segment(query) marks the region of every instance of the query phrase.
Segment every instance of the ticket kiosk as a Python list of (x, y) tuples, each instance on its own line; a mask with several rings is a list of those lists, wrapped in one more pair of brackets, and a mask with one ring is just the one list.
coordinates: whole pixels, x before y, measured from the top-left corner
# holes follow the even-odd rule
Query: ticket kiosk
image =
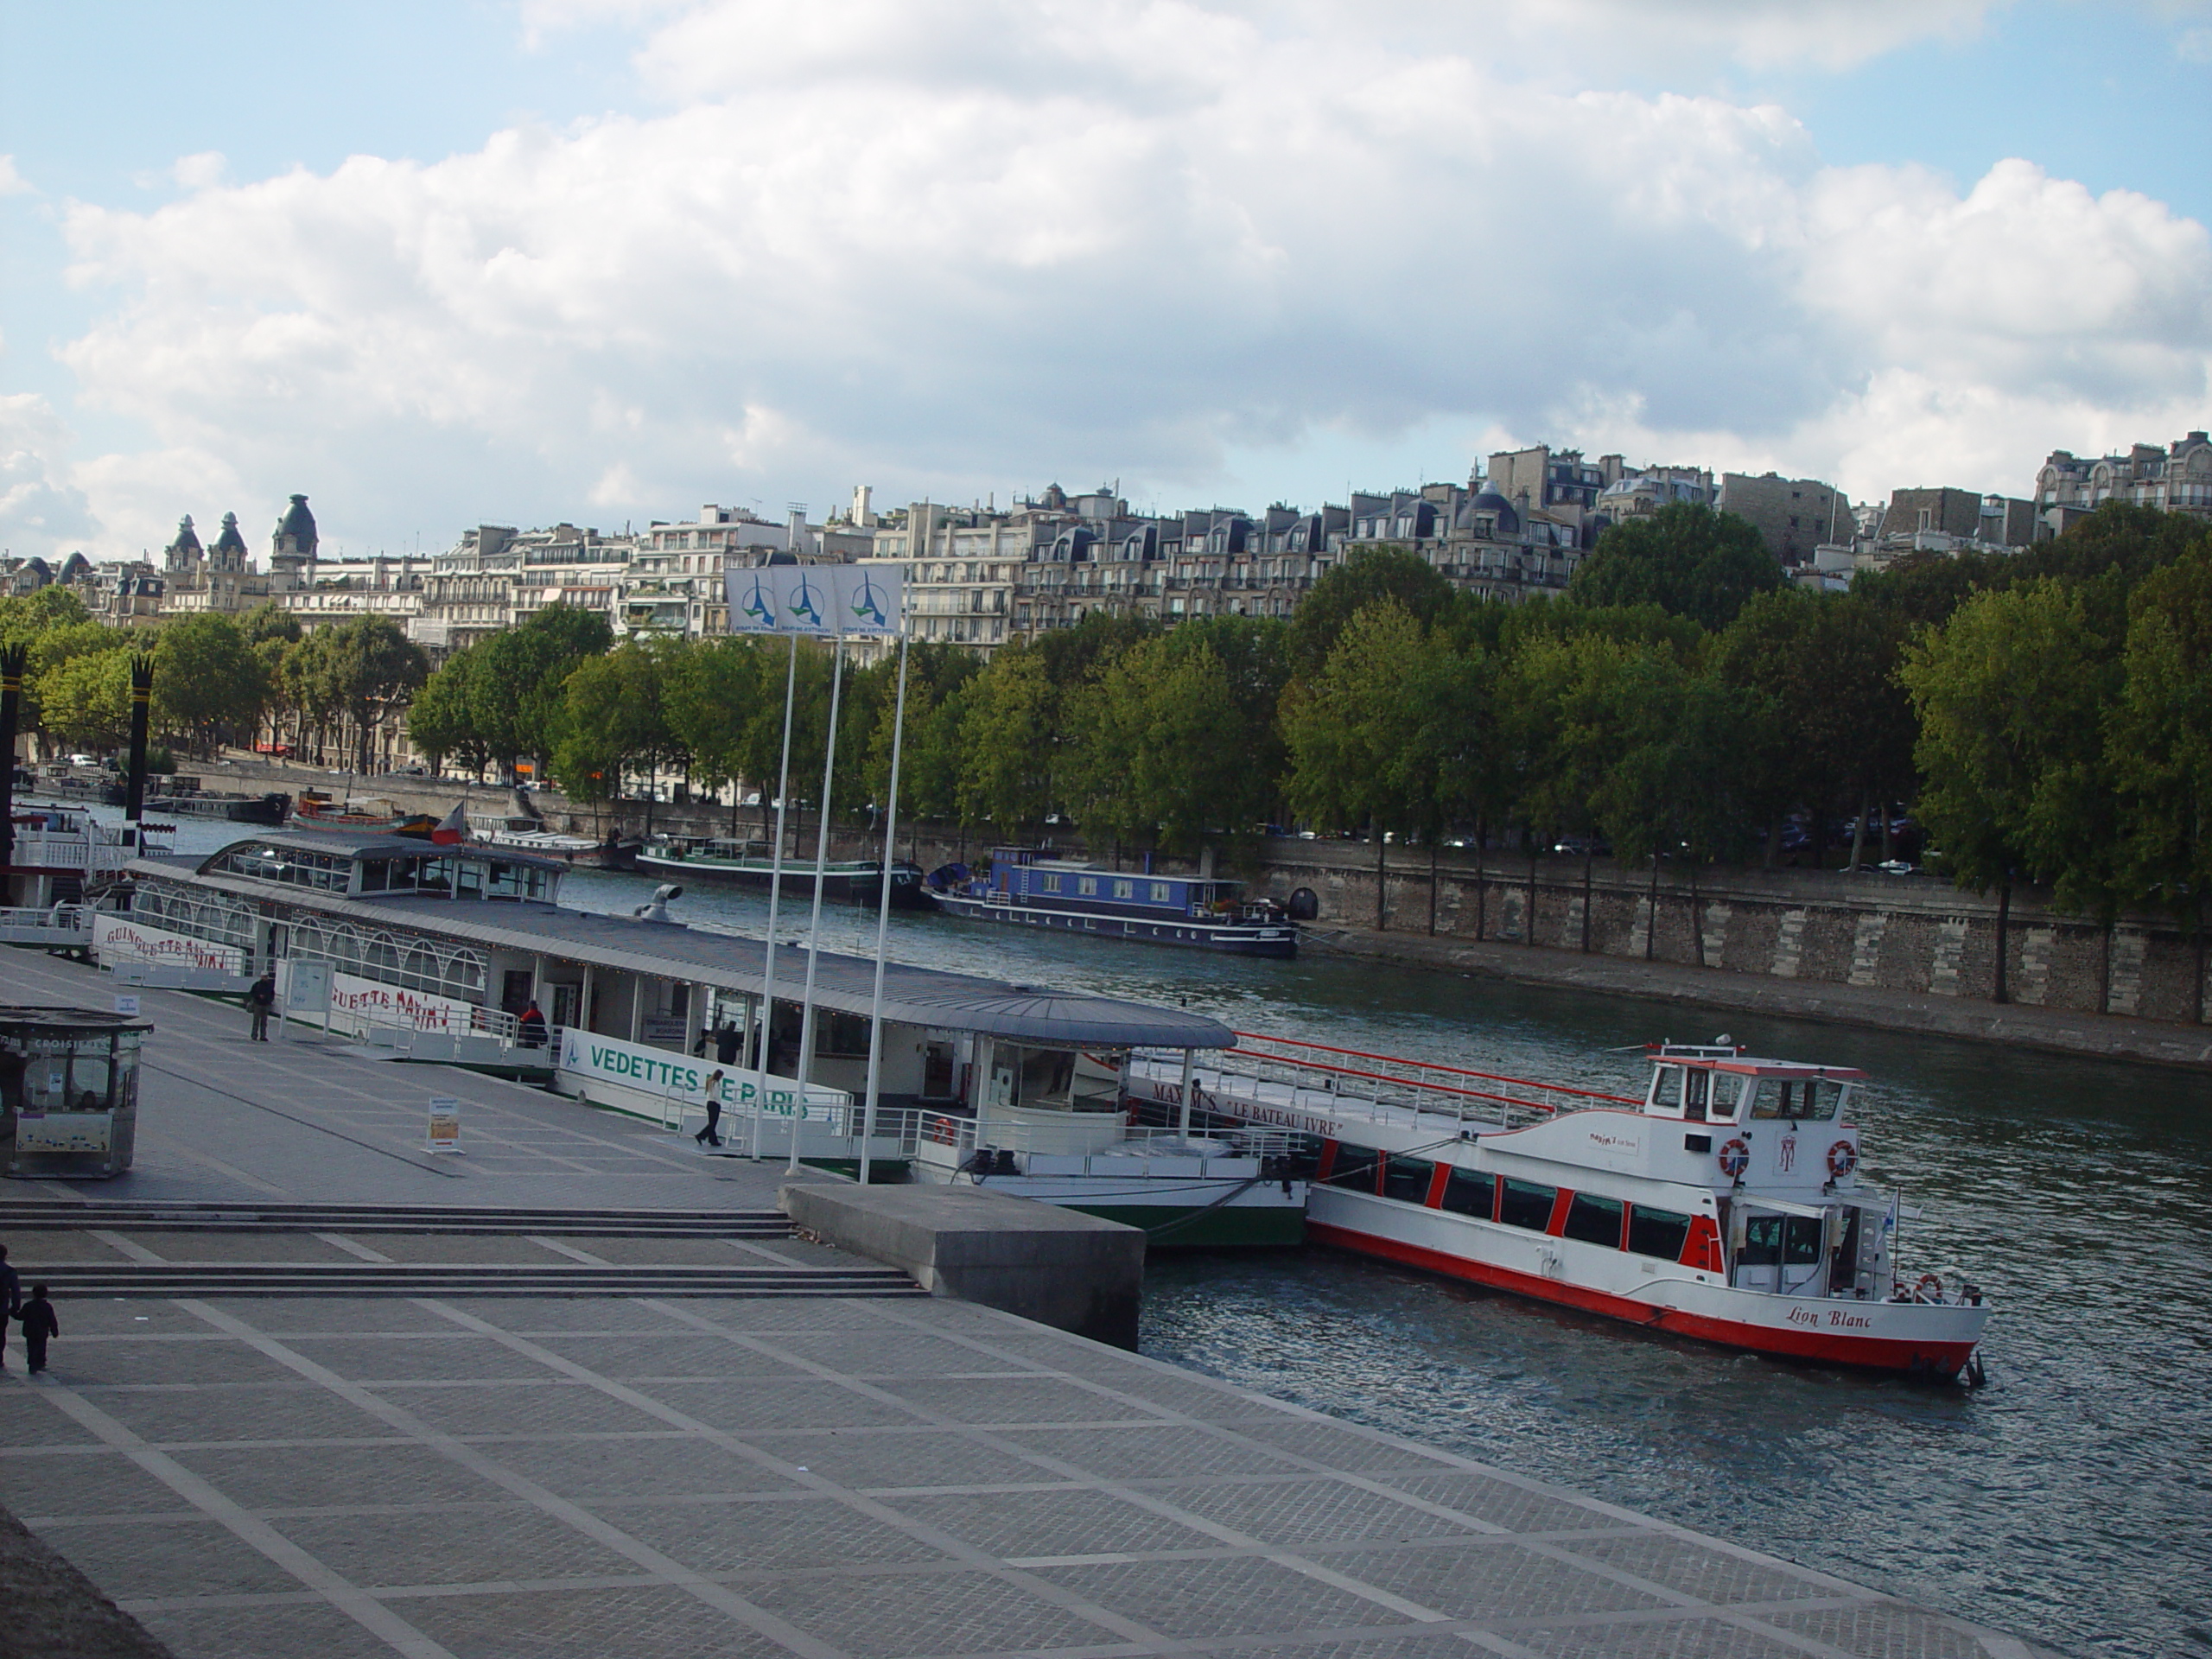
[(129, 1169), (133, 1157), (140, 1049), (151, 1022), (113, 1013), (62, 1007), (0, 1007), (0, 1173), (23, 1179), (108, 1178)]

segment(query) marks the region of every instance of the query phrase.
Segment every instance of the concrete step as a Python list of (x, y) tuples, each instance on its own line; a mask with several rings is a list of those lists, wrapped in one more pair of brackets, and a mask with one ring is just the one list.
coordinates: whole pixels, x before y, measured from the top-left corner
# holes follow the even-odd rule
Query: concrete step
[(730, 1297), (926, 1295), (903, 1273), (884, 1268), (665, 1265), (359, 1263), (221, 1263), (57, 1264), (40, 1268), (38, 1276), (58, 1297), (190, 1296), (615, 1296), (671, 1295)]
[(789, 1236), (791, 1224), (777, 1210), (566, 1210), (410, 1205), (294, 1205), (290, 1204), (75, 1202), (29, 1198), (0, 1203), (0, 1227), (25, 1230), (105, 1229), (224, 1231), (345, 1231), (597, 1236), (766, 1237)]

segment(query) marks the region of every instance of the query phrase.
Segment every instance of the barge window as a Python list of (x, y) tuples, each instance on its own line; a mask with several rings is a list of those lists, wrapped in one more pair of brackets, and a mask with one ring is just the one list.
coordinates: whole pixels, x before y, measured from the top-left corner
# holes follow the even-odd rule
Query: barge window
[(1152, 902), (1165, 903), (1171, 901), (1172, 891), (1169, 884), (1163, 882), (1154, 882), (1150, 885), (1150, 895)]
[(1095, 896), (1098, 890), (1097, 878), (1086, 876), (1078, 879), (1078, 893), (1080, 896)]
[(1441, 1201), (1441, 1208), (1456, 1213), (1490, 1219), (1494, 1211), (1496, 1177), (1455, 1168), (1449, 1176)]
[(1737, 1259), (1739, 1266), (1777, 1266), (1781, 1261), (1783, 1217), (1777, 1215), (1755, 1215), (1746, 1217), (1744, 1243)]
[(1116, 880), (1113, 884), (1113, 896), (1118, 899), (1131, 899), (1134, 895), (1134, 881), (1128, 880)]
[(531, 873), (525, 867), (512, 864), (496, 863), (491, 866), (487, 896), (493, 899), (512, 899), (521, 898), (524, 893), (524, 878)]
[(1785, 1217), (1781, 1261), (1784, 1266), (1816, 1265), (1822, 1258), (1824, 1227), (1820, 1217)]
[(1056, 893), (1062, 892), (1062, 877), (1057, 874), (1047, 874), (1043, 876), (1041, 883), (1042, 890), (1046, 893)]
[(1557, 1195), (1556, 1187), (1507, 1178), (1503, 1180), (1498, 1218), (1507, 1224), (1540, 1232), (1547, 1231)]
[(1370, 1192), (1374, 1190), (1379, 1154), (1373, 1149), (1339, 1143), (1333, 1166), (1325, 1185)]
[(1627, 1248), (1631, 1253), (1670, 1261), (1679, 1260), (1687, 1242), (1691, 1223), (1690, 1216), (1637, 1205), (1632, 1207), (1630, 1216)]
[(1624, 1204), (1620, 1200), (1577, 1192), (1573, 1200), (1562, 1230), (1564, 1236), (1617, 1249), (1620, 1248)]
[(1388, 1157), (1383, 1176), (1382, 1192), (1385, 1197), (1416, 1204), (1425, 1204), (1433, 1175), (1434, 1165), (1427, 1160), (1393, 1154)]

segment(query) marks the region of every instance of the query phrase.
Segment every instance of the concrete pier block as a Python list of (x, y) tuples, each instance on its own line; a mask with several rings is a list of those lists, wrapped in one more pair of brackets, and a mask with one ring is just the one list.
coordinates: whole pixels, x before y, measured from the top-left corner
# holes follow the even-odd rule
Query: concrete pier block
[(921, 1185), (861, 1186), (849, 1181), (787, 1182), (779, 1189), (779, 1205), (795, 1224), (831, 1245), (905, 1270), (932, 1294), (971, 1301), (1129, 1350), (1136, 1348), (1146, 1240), (1141, 1230), (1038, 1202), (972, 1188)]

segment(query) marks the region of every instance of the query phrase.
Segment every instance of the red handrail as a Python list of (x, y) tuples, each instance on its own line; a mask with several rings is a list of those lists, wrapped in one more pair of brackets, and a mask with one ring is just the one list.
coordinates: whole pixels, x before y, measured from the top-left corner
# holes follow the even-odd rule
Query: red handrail
[[(1388, 1064), (1563, 1094), (1577, 1097), (1638, 1106), (1645, 1103), (1639, 1098), (1433, 1063), (1412, 1060), (1261, 1033), (1236, 1032), (1238, 1039)], [(1319, 1063), (1296, 1062), (1313, 1065), (1313, 1069), (1353, 1076), (1376, 1077), (1376, 1074)], [(1408, 1078), (1383, 1076), (1379, 1080), (1415, 1086), (1433, 1086), (1442, 1089), (1446, 1085), (1422, 1085)], [(1497, 1097), (1474, 1090), (1453, 1090), (1488, 1098)]]

